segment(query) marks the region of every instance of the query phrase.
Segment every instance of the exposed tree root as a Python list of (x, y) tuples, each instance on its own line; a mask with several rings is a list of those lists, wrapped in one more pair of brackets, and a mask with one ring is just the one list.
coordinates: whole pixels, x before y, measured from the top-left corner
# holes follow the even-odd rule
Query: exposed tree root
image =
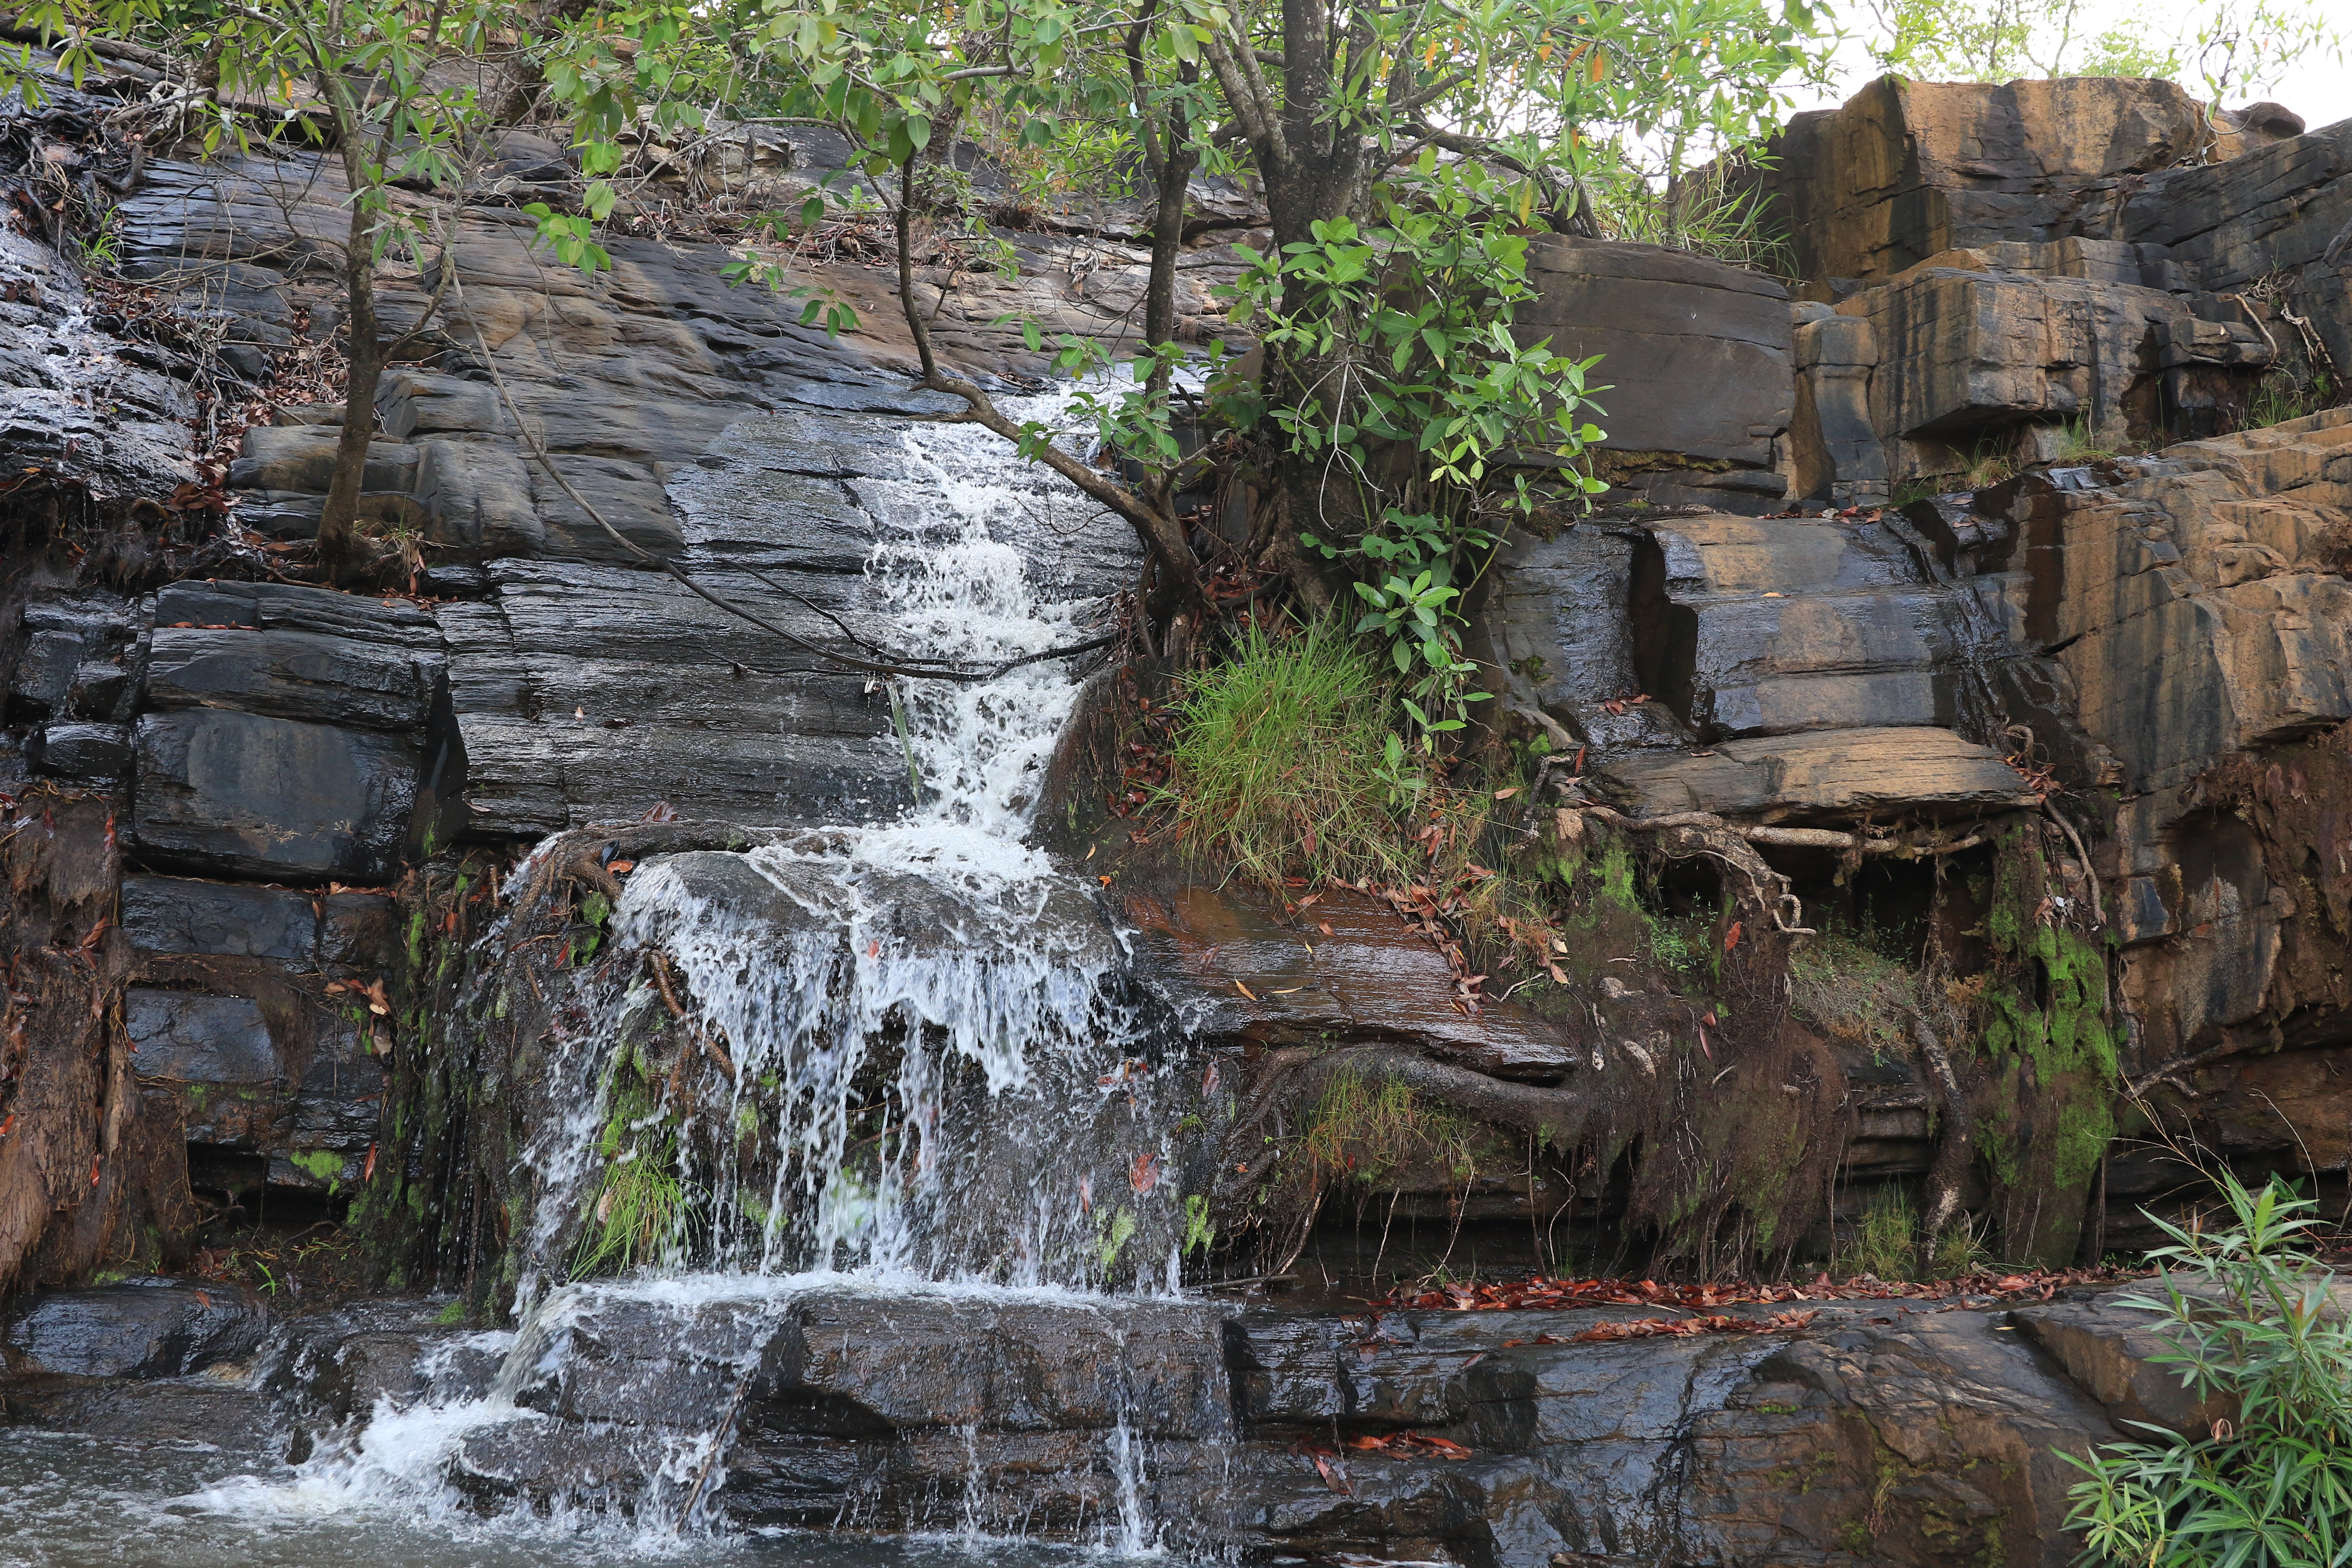
[(1927, 1184), (1927, 1203), (1919, 1242), (1921, 1272), (1925, 1274), (1937, 1240), (1958, 1212), (1962, 1187), (1972, 1156), (1974, 1117), (1949, 1056), (1938, 1037), (1922, 1018), (1912, 1019), (1914, 1037), (1941, 1103), (1942, 1123)]

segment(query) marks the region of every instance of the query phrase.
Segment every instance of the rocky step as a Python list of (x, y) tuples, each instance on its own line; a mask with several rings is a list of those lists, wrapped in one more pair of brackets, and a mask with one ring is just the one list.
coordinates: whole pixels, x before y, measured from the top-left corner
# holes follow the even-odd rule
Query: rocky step
[[(1565, 1560), (1925, 1563), (2063, 1557), (2070, 1453), (2127, 1436), (2118, 1422), (2148, 1418), (2184, 1430), (2205, 1419), (2147, 1359), (2156, 1342), (2129, 1290), (2076, 1291), (2011, 1311), (1901, 1299), (1800, 1304), (1810, 1316), (1760, 1331), (1662, 1331), (1692, 1313), (1635, 1305), (1550, 1311), (1380, 1310), (1305, 1314), (1205, 1302), (743, 1279), (572, 1287), (520, 1338), (439, 1324), (435, 1302), (383, 1302), (271, 1324), (259, 1300), (227, 1289), (167, 1281), (34, 1296), (0, 1316), (0, 1419), (99, 1436), (282, 1444), (298, 1458), (376, 1408), (441, 1403), (479, 1417), (453, 1435), (453, 1480), (493, 1507), (571, 1497), (625, 1508), (701, 1483), (734, 1520), (850, 1531), (956, 1530), (1281, 1555), (1360, 1553), (1539, 1568)], [(515, 1404), (479, 1404), (505, 1362)], [(1749, 1304), (1715, 1315), (1749, 1321), (1789, 1307)], [(732, 1443), (714, 1465), (710, 1435), (731, 1425)]]
[(1678, 754), (1657, 752), (1623, 756), (1605, 765), (1608, 775), (1633, 794), (1641, 816), (1695, 812), (1763, 817), (1780, 823), (1830, 822), (1906, 812), (1938, 816), (2030, 808), (2038, 803), (2020, 774), (1990, 749), (1944, 729), (1907, 726), (1832, 730), (1725, 742), (1706, 751)]

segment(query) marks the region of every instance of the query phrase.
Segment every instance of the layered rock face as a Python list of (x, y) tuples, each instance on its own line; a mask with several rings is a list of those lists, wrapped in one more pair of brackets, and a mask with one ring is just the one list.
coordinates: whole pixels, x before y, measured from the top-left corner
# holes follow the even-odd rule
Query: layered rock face
[(1789, 226), (1802, 300), (1793, 348), (1801, 374), (1790, 447), (1798, 494), (1875, 505), (1914, 481), (1986, 467), (2214, 432), (2236, 425), (2266, 372), (2308, 383), (2345, 362), (2345, 283), (2328, 253), (2348, 217), (2340, 176), (2352, 124), (2305, 134), (2300, 120), (2271, 104), (2212, 120), (2173, 84), (2100, 79), (1985, 86), (1908, 83), (1887, 78), (1840, 109), (1799, 116), (1774, 145), (1769, 167), (1743, 175)]
[[(1013, 1156), (1089, 1161), (1067, 1253), (1104, 1247), (1111, 1200), (1152, 1211), (1153, 1269), (1190, 1241), (1181, 1195), (1252, 1220), (1276, 1283), (1341, 1294), (1387, 1268), (1598, 1269), (1649, 1255), (1722, 1272), (1836, 1253), (1877, 1201), (1952, 1202), (2000, 1257), (2061, 1265), (2150, 1239), (2136, 1215), (2195, 1194), (2146, 1133), (2187, 1131), (2250, 1175), (2282, 1169), (2343, 1198), (2352, 713), (2352, 411), (2255, 422), (2352, 358), (2343, 259), (2352, 141), (2266, 109), (2221, 126), (2163, 83), (2057, 82), (2000, 88), (1886, 84), (1791, 127), (1765, 184), (1791, 226), (1796, 286), (1658, 247), (1543, 239), (1525, 333), (1601, 363), (1603, 504), (1516, 538), (1482, 583), (1472, 645), (1497, 687), (1496, 740), (1544, 742), (1507, 847), (1595, 902), (1575, 946), (1476, 990), (1446, 950), (1445, 911), (1354, 888), (1297, 896), (1080, 867), (1097, 790), (998, 803), (1069, 845), (1060, 894), (1007, 924), (1012, 955), (1082, 951), (1121, 1027), (1096, 1032), (1061, 1148), (961, 1145), (1003, 1197)], [(882, 272), (825, 271), (872, 330), (830, 342), (786, 302), (722, 288), (715, 247), (622, 239), (594, 284), (531, 250), (512, 214), (469, 212), (432, 354), (386, 376), (366, 506), (417, 554), (406, 593), (354, 596), (287, 580), (278, 544), (315, 531), (341, 408), (289, 403), (200, 470), (178, 426), (322, 353), (337, 305), (301, 258), (342, 221), (331, 170), (158, 161), (121, 209), (125, 272), (219, 328), (200, 355), (106, 336), (68, 268), (29, 241), (1, 244), (8, 456), (47, 478), (9, 492), (7, 525), (99, 543), (13, 552), (0, 577), (9, 978), (0, 1043), (0, 1286), (172, 1266), (210, 1224), (358, 1217), (404, 1287), (432, 1282), (502, 1310), (522, 1266), (563, 1272), (595, 1193), (576, 1185), (538, 1234), (548, 1135), (606, 1089), (586, 1040), (722, 1132), (789, 1100), (703, 1026), (730, 953), (764, 976), (823, 935), (827, 976), (957, 957), (978, 926), (908, 879), (857, 884), (886, 909), (850, 942), (835, 871), (770, 875), (760, 850), (841, 863), (923, 793), (920, 759), (886, 687), (808, 651), (895, 614), (886, 557), (941, 518), (970, 466), (927, 456)], [(2139, 1319), (2110, 1299), (1935, 1314), (1843, 1304), (1783, 1330), (1559, 1343), (1631, 1313), (1385, 1313), (767, 1298), (751, 1287), (686, 1316), (595, 1297), (502, 1384), (506, 1424), (469, 1430), (453, 1483), (494, 1504), (625, 1488), (740, 1417), (719, 1501), (756, 1522), (1087, 1534), (1156, 1518), (1203, 1547), (1504, 1563), (2063, 1561), (2061, 1446), (2081, 1449), (2162, 1408)], [(394, 1309), (298, 1334), (266, 1387), (220, 1373), (270, 1355), (252, 1301), (148, 1286), (35, 1299), (7, 1321), (11, 1415), (91, 1432), (125, 1423), (120, 1378), (332, 1445), (368, 1407), (488, 1399), (505, 1357)], [(1029, 367), (1003, 310), (1103, 331), (1134, 303), (1133, 226), (1098, 221), (1077, 266), (1069, 221), (1022, 232), (1030, 281), (929, 271), (919, 301), (959, 363), (1008, 378)], [(1121, 529), (1040, 480), (993, 537), (1054, 605), (1093, 605), (1133, 585), (1139, 560)], [(1444, 1140), (1352, 1186), (1298, 1155), (1307, 1116), (1347, 1086), (1402, 1086), (1451, 1108)], [(1838, 1010), (1809, 957), (1864, 932), (1931, 980), (1885, 1018)], [(606, 948), (625, 879), (667, 879), (728, 918)], [(1181, 304), (1197, 321), (1247, 205), (1208, 190)], [(560, 150), (516, 139), (485, 192), (516, 201), (570, 178)], [(828, 152), (761, 132), (721, 178), (812, 179)], [(1167, 1142), (1080, 1148), (1160, 1090)], [(1745, 917), (1654, 844), (1746, 879)], [(804, 1067), (818, 993), (767, 1015)], [(438, 280), (386, 279), (396, 320)], [(922, 1055), (877, 1024), (889, 1071)]]

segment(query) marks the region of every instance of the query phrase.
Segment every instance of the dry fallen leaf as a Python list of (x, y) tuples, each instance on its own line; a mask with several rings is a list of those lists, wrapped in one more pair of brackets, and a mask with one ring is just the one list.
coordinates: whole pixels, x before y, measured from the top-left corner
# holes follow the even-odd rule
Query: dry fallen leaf
[(1236, 979), (1234, 983), (1237, 991), (1244, 997), (1250, 1000), (1255, 1001), (1258, 999), (1255, 994), (1251, 992), (1247, 986)]

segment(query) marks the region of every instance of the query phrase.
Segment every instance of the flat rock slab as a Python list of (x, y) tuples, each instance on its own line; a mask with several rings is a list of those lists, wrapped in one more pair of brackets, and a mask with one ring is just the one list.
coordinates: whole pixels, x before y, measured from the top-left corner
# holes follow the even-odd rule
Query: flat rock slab
[(1948, 816), (1974, 810), (2025, 809), (2036, 804), (2021, 776), (1992, 751), (1947, 730), (1917, 726), (1841, 730), (1724, 742), (1706, 753), (1638, 753), (1608, 763), (1605, 772), (1634, 795), (1641, 816), (1659, 816), (1695, 811), (1734, 816), (1772, 815), (1776, 819), (1826, 820), (1906, 811)]
[(446, 676), (443, 657), (402, 646), (311, 632), (184, 629), (163, 626), (153, 632), (146, 683), (148, 704), (158, 709), (226, 707), (256, 714), (392, 731), (422, 731)]
[(0, 1384), (0, 1424), (140, 1445), (198, 1446), (228, 1452), (281, 1457), (285, 1436), (274, 1394), (246, 1382), (199, 1375), (188, 1379), (133, 1382), (42, 1376)]
[(1496, 1078), (1556, 1084), (1579, 1059), (1579, 1031), (1508, 1002), (1490, 1001), (1472, 1015), (1454, 1006), (1455, 976), (1444, 955), (1381, 899), (1337, 887), (1287, 919), (1244, 890), (1193, 884), (1169, 895), (1129, 894), (1124, 917), (1133, 928), (1144, 981), (1174, 1005), (1196, 1038), (1223, 1037), (1280, 1045), (1339, 1037), (1402, 1041)]
[(397, 599), (380, 599), (302, 585), (191, 580), (172, 584), (158, 592), (153, 618), (158, 628), (240, 628), (306, 632), (432, 648), (440, 647), (441, 634), (430, 613)]

